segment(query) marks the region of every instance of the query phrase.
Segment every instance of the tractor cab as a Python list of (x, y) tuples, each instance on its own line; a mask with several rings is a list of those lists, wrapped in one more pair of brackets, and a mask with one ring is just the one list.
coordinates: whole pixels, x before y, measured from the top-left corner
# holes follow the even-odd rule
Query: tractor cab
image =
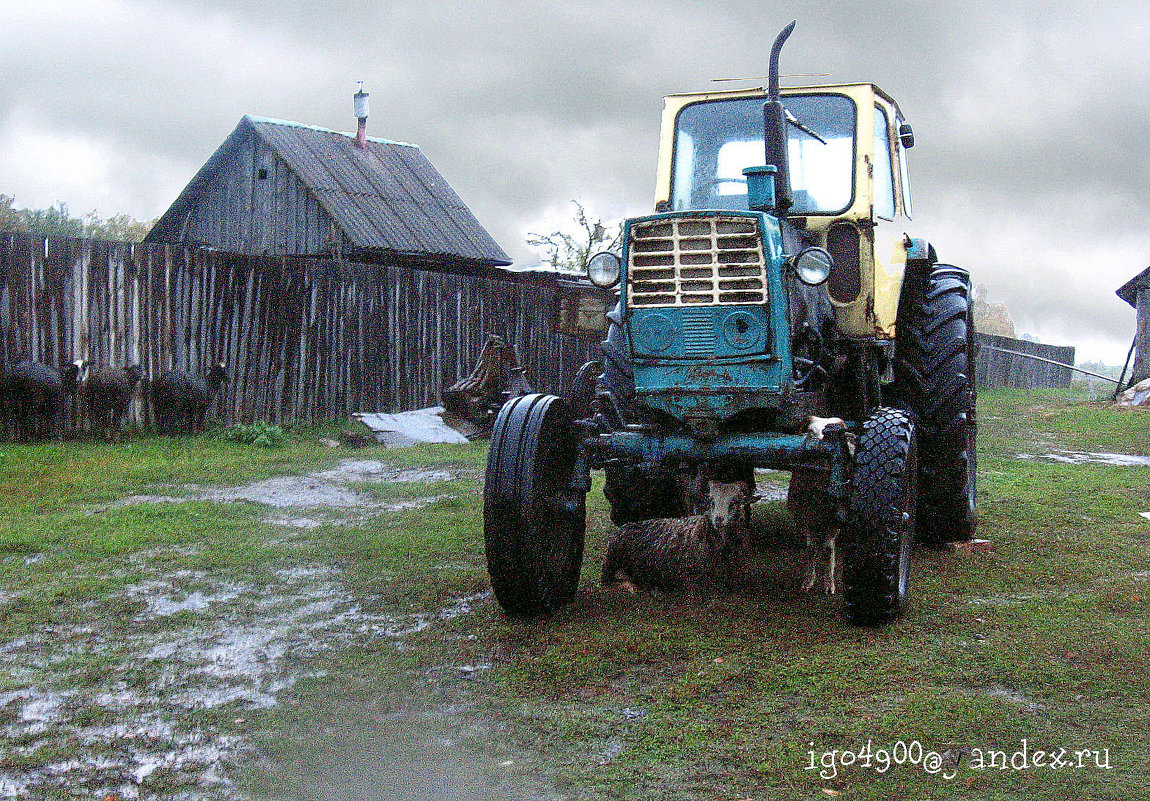
[[(914, 135), (894, 100), (873, 83), (781, 89), (787, 122), (790, 203), (779, 215), (793, 227), (801, 244), (823, 246), (835, 261), (827, 286), (841, 330), (850, 336), (892, 338), (906, 249), (902, 236), (912, 212), (907, 155)], [(747, 180), (742, 170), (764, 163), (764, 104), (769, 97), (763, 87), (743, 90), (669, 95), (665, 98), (655, 199), (657, 210), (748, 209)]]

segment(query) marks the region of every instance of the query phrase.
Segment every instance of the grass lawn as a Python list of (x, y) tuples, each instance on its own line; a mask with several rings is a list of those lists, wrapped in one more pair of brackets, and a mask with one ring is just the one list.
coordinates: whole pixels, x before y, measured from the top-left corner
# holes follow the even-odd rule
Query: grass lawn
[[(6, 513), (0, 524), (0, 789), (25, 787), (29, 797), (169, 797), (291, 799), (426, 798), (855, 799), (1129, 799), (1149, 796), (1150, 683), (1145, 680), (1150, 633), (1150, 520), (1150, 468), (1045, 458), (1065, 451), (1150, 455), (1150, 410), (1119, 410), (1054, 393), (987, 392), (979, 400), (980, 533), (993, 547), (971, 552), (915, 551), (911, 608), (899, 622), (878, 630), (845, 627), (837, 599), (796, 593), (799, 555), (781, 502), (760, 503), (754, 517), (767, 545), (753, 550), (734, 593), (696, 600), (600, 592), (596, 580), (610, 523), (599, 487), (591, 494), (584, 579), (575, 604), (547, 621), (528, 623), (505, 619), (488, 594), (480, 519), (484, 444), (392, 451), (327, 449), (309, 432), (297, 433), (283, 449), (262, 449), (213, 439), (0, 446), (0, 486)], [(307, 474), (326, 487), (326, 472), (347, 459), (383, 461), (391, 478), (353, 472), (338, 485), (359, 499), (351, 506), (274, 504), (204, 491)]]

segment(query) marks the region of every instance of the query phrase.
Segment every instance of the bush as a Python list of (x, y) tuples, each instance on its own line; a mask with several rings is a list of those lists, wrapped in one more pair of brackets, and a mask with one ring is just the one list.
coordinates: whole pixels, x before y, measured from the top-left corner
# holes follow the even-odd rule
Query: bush
[(241, 443), (266, 447), (279, 447), (284, 444), (286, 437), (284, 430), (279, 426), (262, 421), (257, 421), (251, 424), (237, 424), (227, 429), (224, 433), (227, 440)]

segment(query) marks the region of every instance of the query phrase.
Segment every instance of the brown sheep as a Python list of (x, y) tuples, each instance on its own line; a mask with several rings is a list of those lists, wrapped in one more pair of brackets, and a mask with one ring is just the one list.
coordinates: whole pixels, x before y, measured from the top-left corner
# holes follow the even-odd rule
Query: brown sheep
[(671, 593), (686, 590), (690, 592), (704, 590), (730, 581), (735, 555), (744, 542), (749, 521), (750, 492), (745, 481), (727, 483), (708, 481), (707, 514), (678, 518), (653, 519), (628, 523), (612, 534), (608, 542), (602, 580), (604, 587), (616, 586), (631, 592), (639, 588), (649, 588)]
[(840, 524), (837, 517), (837, 505), (827, 492), (829, 473), (815, 470), (793, 470), (786, 505), (805, 541), (806, 549), (806, 563), (801, 591), (811, 592), (819, 582), (820, 567), (825, 564), (821, 582), (824, 593), (830, 595), (836, 592), (837, 561), (836, 542)]

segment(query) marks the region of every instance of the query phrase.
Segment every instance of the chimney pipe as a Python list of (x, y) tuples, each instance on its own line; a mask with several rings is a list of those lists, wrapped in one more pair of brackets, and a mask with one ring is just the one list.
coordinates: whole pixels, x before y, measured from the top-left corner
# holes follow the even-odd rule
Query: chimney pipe
[(366, 128), (366, 124), (369, 113), (369, 108), (368, 103), (369, 93), (363, 91), (363, 81), (358, 81), (359, 89), (353, 96), (353, 107), (354, 113), (358, 121), (358, 127), (355, 139), (356, 145), (361, 148), (365, 148), (367, 144)]

